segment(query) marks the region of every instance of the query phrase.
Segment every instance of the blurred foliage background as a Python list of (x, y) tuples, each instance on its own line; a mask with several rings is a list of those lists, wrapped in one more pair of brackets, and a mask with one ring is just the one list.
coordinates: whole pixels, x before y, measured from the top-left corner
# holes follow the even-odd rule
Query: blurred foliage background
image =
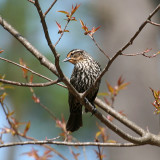
[[(75, 15), (78, 21), (70, 23), (68, 27), (69, 33), (65, 33), (62, 39), (56, 48), (61, 55), (61, 60), (60, 64), (66, 76), (70, 77), (73, 67), (71, 64), (62, 62), (70, 50), (77, 48), (86, 50), (104, 67), (106, 63), (106, 59), (99, 51), (89, 37), (84, 35), (79, 20), (80, 18), (86, 23), (89, 28), (101, 26), (95, 35), (96, 40), (107, 53), (112, 56), (125, 44), (138, 29), (138, 28), (160, 1), (158, 0), (123, 0), (119, 1), (113, 0), (103, 0), (99, 1), (95, 0), (69, 0), (71, 1), (58, 0), (58, 1), (46, 18), (51, 38), (54, 44), (58, 40), (59, 36), (56, 21), (61, 24), (63, 29), (65, 22), (65, 15), (56, 11), (63, 10), (70, 11), (72, 4), (82, 4)], [(116, 99), (115, 106), (117, 110), (123, 110), (127, 117), (139, 125), (144, 128), (148, 127), (150, 131), (157, 134), (159, 131), (159, 118), (153, 114), (154, 109), (151, 104), (153, 99), (149, 86), (156, 90), (160, 89), (160, 76), (159, 71), (160, 67), (159, 58), (149, 59), (140, 56), (132, 57), (125, 57), (121, 56), (112, 65), (108, 73), (103, 77), (100, 92), (107, 92), (105, 83), (106, 79), (113, 86), (122, 74), (126, 81), (131, 83), (127, 89), (121, 93)], [(0, 0), (0, 14), (17, 30), (25, 37), (41, 52), (51, 61), (54, 62), (54, 58), (46, 42), (38, 14), (34, 5), (25, 0)], [(33, 102), (29, 89), (25, 87), (15, 87), (12, 90), (8, 90), (7, 105), (11, 110), (15, 110), (16, 118), (21, 121), (31, 121), (31, 126), (28, 135), (40, 140), (56, 137), (61, 131), (55, 126), (55, 122), (51, 119), (47, 112), (37, 104)], [(0, 26), (0, 48), (6, 50), (1, 56), (19, 63), (20, 57), (26, 62), (28, 67), (39, 73), (43, 74), (55, 80), (55, 76), (45, 68), (13, 37)], [(69, 114), (68, 103), (68, 95), (67, 90), (55, 85), (49, 87), (35, 88), (35, 92), (40, 99), (42, 103), (46, 105), (59, 119), (63, 113), (66, 120)], [(145, 146), (141, 147), (129, 148), (106, 148), (107, 159), (144, 159), (148, 160), (152, 159), (159, 160), (159, 150), (157, 147)], [(159, 49), (160, 40), (159, 27), (148, 25), (138, 37), (130, 48), (128, 48), (126, 53), (135, 53), (140, 52), (148, 48), (152, 48), (151, 53), (156, 53)], [(97, 130), (96, 122), (101, 123), (89, 114), (83, 114), (83, 120), (84, 126), (78, 131), (72, 134), (80, 141), (93, 141)], [(20, 155), (23, 153), (31, 150), (31, 146), (25, 146), (21, 147), (16, 147), (0, 149), (0, 153), (4, 160), (15, 160), (28, 159), (27, 155)], [(5, 62), (0, 61), (0, 75), (6, 75), (6, 79), (23, 82), (25, 82), (22, 73), (21, 69)], [(69, 159), (73, 158), (68, 148), (63, 146), (53, 146)], [(86, 155), (87, 159), (96, 159), (94, 152), (93, 147), (86, 147)], [(50, 0), (39, 0), (43, 11), (46, 11), (53, 1)], [(1, 114), (0, 119), (0, 128), (3, 128), (7, 123), (1, 108), (0, 109)], [(107, 131), (111, 138), (117, 140), (115, 134), (110, 131)], [(33, 82), (43, 82), (45, 81), (35, 76)], [(153, 19), (159, 23), (159, 11)], [(6, 141), (12, 141), (14, 137), (6, 136)], [(83, 152), (78, 159), (84, 159)], [(33, 147), (43, 151), (42, 147)], [(61, 159), (54, 154), (54, 159)], [(82, 151), (79, 146), (76, 152)]]

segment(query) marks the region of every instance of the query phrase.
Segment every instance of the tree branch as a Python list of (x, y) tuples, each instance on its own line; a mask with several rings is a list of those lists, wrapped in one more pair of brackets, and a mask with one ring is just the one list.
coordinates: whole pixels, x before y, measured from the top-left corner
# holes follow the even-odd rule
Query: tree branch
[(110, 59), (110, 57), (101, 49), (96, 41), (93, 36), (94, 35), (91, 35), (89, 34), (90, 37), (98, 48), (107, 58), (109, 61)]
[(43, 83), (28, 83), (18, 82), (2, 79), (0, 79), (0, 82), (7, 84), (8, 84), (24, 87), (44, 87), (49, 86), (55, 84), (56, 84), (61, 80), (58, 79), (53, 81), (53, 80), (49, 82)]
[(55, 4), (57, 1), (58, 0), (54, 0), (54, 1), (48, 9), (44, 14), (43, 16), (45, 17)]
[(2, 57), (0, 57), (0, 59), (7, 62), (15, 65), (22, 68), (27, 70), (33, 74), (34, 74), (40, 77), (49, 81), (53, 81), (51, 79), (36, 72), (30, 69), (29, 68), (19, 64), (10, 60), (6, 59)]
[(126, 54), (122, 53), (121, 55), (126, 56), (136, 56), (141, 55), (146, 57), (146, 55), (145, 54), (149, 52), (150, 50), (151, 52), (151, 49), (147, 49), (142, 52), (130, 54)]
[(2, 107), (2, 108), (7, 120), (10, 127), (10, 128), (14, 130), (15, 134), (18, 138), (19, 141), (21, 141), (18, 130), (17, 129), (14, 124), (13, 126), (12, 123), (9, 118), (8, 114), (6, 110), (3, 102), (1, 100), (0, 103)]
[(60, 41), (63, 36), (66, 29), (70, 21), (70, 19), (68, 19), (63, 31), (62, 32), (58, 40), (55, 44), (54, 46), (56, 47), (56, 46)]
[[(137, 146), (144, 145), (144, 143), (139, 144), (127, 143), (110, 143), (94, 142), (69, 142), (63, 141), (65, 142), (57, 141), (51, 141), (49, 140), (39, 141), (35, 140), (37, 141), (31, 141), (19, 142), (15, 142), (3, 144), (0, 144), (0, 148), (15, 146), (22, 145), (27, 145), (31, 144), (34, 145), (51, 144), (59, 145), (72, 146), (93, 146), (110, 147), (132, 147)], [(148, 141), (147, 139), (147, 142), (150, 142), (146, 144), (153, 144), (155, 139), (155, 138), (151, 133), (150, 135), (150, 140), (152, 141)], [(157, 143), (155, 140), (155, 144), (158, 146), (160, 146), (160, 137), (156, 137), (157, 141)]]
[[(49, 78), (34, 71), (30, 69), (29, 68), (19, 64), (10, 60), (6, 59), (2, 57), (0, 57), (0, 59), (7, 62), (15, 65), (19, 67), (23, 68), (27, 70), (33, 74), (34, 74), (40, 77), (49, 81), (50, 81), (52, 84), (53, 80)], [(59, 83), (55, 83), (58, 85), (64, 88), (68, 88), (64, 85)], [(5, 83), (5, 81), (2, 82)], [(48, 81), (48, 86), (49, 84), (49, 83)], [(7, 82), (6, 81), (6, 83), (7, 83)], [(19, 83), (19, 82), (18, 81), (18, 83)], [(14, 84), (13, 83), (13, 85), (14, 85)], [(29, 87), (29, 86), (28, 85), (28, 87)], [(38, 86), (37, 85), (37, 87), (38, 87)]]
[[(145, 131), (141, 136), (143, 137), (134, 137), (130, 135), (124, 131), (114, 124), (109, 120), (105, 117), (107, 116), (105, 116), (98, 111), (95, 112), (97, 113), (93, 114), (103, 123), (114, 132), (122, 138), (130, 142), (137, 144), (141, 143), (142, 139), (146, 139), (146, 135), (147, 137), (148, 135)], [(90, 112), (90, 110), (91, 106), (90, 105), (92, 104), (89, 104), (90, 108), (89, 106), (88, 108), (88, 104), (85, 104), (85, 105)], [(148, 140), (148, 137), (147, 138)]]
[(115, 118), (123, 124), (132, 130), (139, 135), (143, 136), (141, 135), (145, 134), (146, 130), (145, 132), (141, 127), (137, 126), (134, 122), (131, 121), (126, 117), (122, 115), (115, 110), (111, 107), (109, 106), (101, 100), (98, 98), (96, 98), (95, 103), (97, 105), (107, 113), (114, 117)]
[(31, 144), (34, 145), (32, 144), (36, 145), (49, 144), (61, 145), (72, 146), (96, 146), (111, 147), (129, 147), (138, 146), (137, 144), (129, 143), (109, 143), (93, 142), (70, 142), (52, 141), (45, 140), (43, 141), (33, 141), (17, 142), (2, 144), (0, 144), (0, 148), (15, 146), (22, 145), (27, 145)]
[(156, 26), (160, 27), (160, 24), (153, 22), (149, 20), (147, 20), (147, 22), (155, 26)]

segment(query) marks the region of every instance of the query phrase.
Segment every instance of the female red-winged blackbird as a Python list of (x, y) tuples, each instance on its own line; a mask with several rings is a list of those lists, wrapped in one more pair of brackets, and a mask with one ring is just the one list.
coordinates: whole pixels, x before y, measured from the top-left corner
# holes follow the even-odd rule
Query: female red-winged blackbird
[[(64, 59), (64, 62), (68, 61), (69, 62), (73, 64), (74, 64), (74, 69), (71, 76), (70, 81), (70, 82), (79, 93), (83, 93), (84, 92), (92, 85), (93, 85), (96, 79), (99, 75), (101, 71), (101, 69), (99, 65), (88, 53), (83, 50), (78, 49), (74, 49), (69, 52), (66, 59)], [(66, 126), (67, 131), (69, 131), (73, 132), (79, 129), (82, 125), (82, 107), (81, 103), (77, 100), (73, 94), (69, 92), (69, 100), (70, 114), (69, 119)], [(94, 101), (98, 92), (100, 83), (100, 80), (97, 84), (86, 97), (91, 104), (95, 107), (94, 105)], [(84, 110), (87, 112), (87, 109)]]

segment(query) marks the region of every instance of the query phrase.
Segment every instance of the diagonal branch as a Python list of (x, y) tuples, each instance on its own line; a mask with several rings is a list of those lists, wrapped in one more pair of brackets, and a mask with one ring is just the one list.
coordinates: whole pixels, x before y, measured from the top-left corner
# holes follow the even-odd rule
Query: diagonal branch
[(132, 130), (139, 135), (141, 135), (145, 134), (145, 131), (140, 127), (133, 122), (131, 121), (126, 117), (122, 115), (115, 110), (111, 107), (109, 106), (101, 100), (98, 98), (96, 98), (95, 103), (97, 105), (107, 113), (114, 117), (115, 118), (123, 124)]
[(89, 34), (90, 37), (98, 48), (107, 58), (109, 61), (110, 59), (110, 57), (101, 49), (96, 41), (93, 36), (94, 35)]
[(46, 16), (55, 4), (57, 1), (58, 0), (54, 0), (54, 1), (48, 9), (44, 14), (44, 18)]
[[(126, 140), (133, 143), (138, 144), (142, 143), (143, 141), (148, 142), (148, 141), (150, 138), (150, 134), (142, 129), (135, 125), (135, 127), (137, 127), (138, 130), (135, 129), (137, 134), (138, 132), (138, 134), (143, 137), (134, 137), (130, 135), (111, 122), (112, 121), (108, 120), (106, 116), (105, 116), (97, 110), (96, 111), (94, 114), (98, 119), (114, 132), (121, 137)], [(83, 98), (80, 99), (81, 104), (83, 104), (90, 112), (94, 112), (92, 110), (92, 105), (88, 100), (87, 102), (83, 100)], [(134, 123), (133, 123), (130, 125), (134, 126)], [(128, 123), (130, 123), (129, 121)], [(133, 128), (135, 128), (133, 127), (131, 127)], [(126, 120), (127, 122), (127, 119)]]

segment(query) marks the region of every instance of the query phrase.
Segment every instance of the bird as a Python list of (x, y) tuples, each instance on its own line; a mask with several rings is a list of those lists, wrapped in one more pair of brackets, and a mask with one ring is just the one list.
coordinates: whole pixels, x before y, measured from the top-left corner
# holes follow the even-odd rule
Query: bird
[[(91, 86), (94, 84), (97, 78), (100, 74), (101, 72), (101, 68), (98, 62), (95, 61), (86, 51), (79, 49), (73, 49), (68, 53), (66, 58), (62, 61), (72, 63), (74, 66), (70, 80), (70, 82), (75, 89), (80, 93), (82, 93), (86, 91)], [(68, 103), (69, 103), (70, 113), (69, 118), (66, 125), (66, 130), (72, 132), (76, 131), (83, 125), (82, 120), (82, 105), (77, 99), (71, 92), (69, 92)], [(97, 95), (99, 89), (100, 81), (100, 79), (96, 84), (96, 86), (90, 91), (86, 97), (89, 102), (91, 103), (94, 108), (95, 109), (94, 101)], [(86, 110), (85, 108), (85, 112), (88, 112), (87, 108)]]

